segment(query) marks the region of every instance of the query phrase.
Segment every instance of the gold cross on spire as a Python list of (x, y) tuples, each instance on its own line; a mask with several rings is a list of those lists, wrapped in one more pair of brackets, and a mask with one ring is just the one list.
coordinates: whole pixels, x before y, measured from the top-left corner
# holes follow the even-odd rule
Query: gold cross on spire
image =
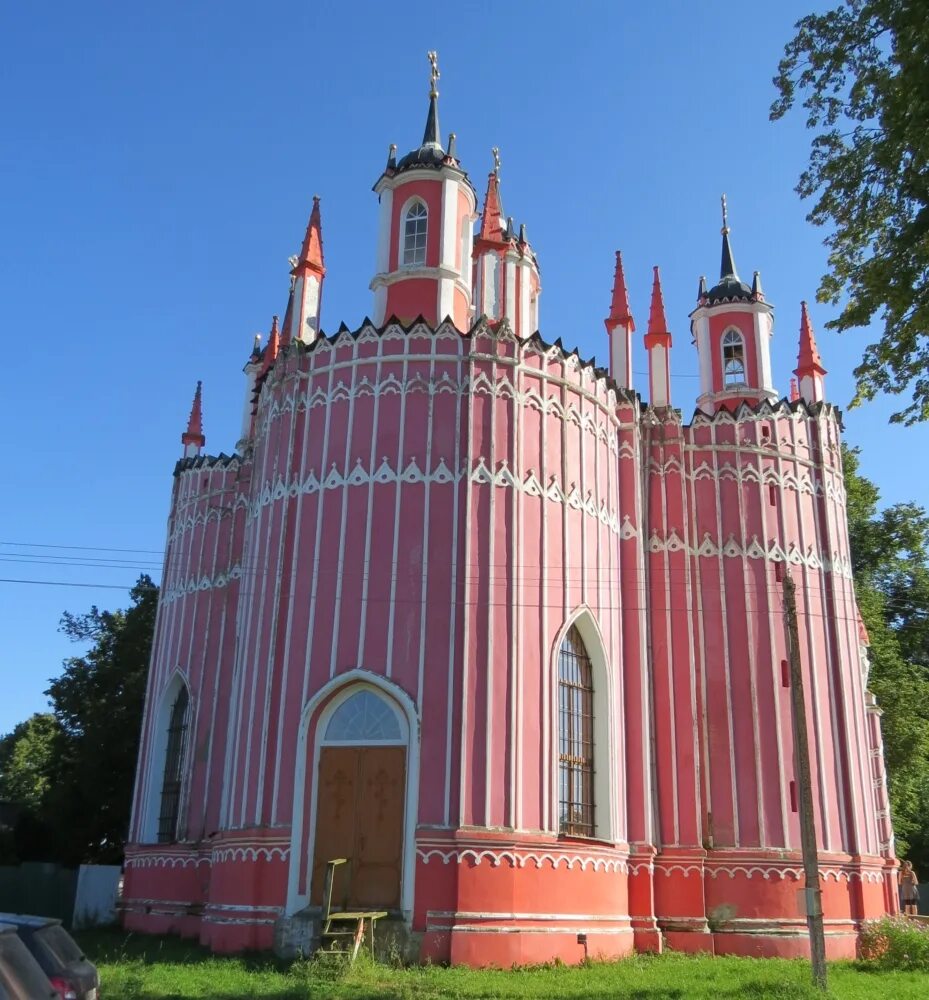
[(725, 235), (729, 232), (726, 194), (724, 192), (721, 197), (722, 217), (723, 225), (721, 231), (721, 233)]
[(495, 146), (491, 150), (494, 162), (494, 173), (499, 174), (501, 164), (499, 148)]
[(430, 96), (438, 96), (436, 84), (440, 77), (440, 72), (437, 63), (437, 51), (433, 50), (426, 53), (430, 63), (431, 69), (431, 85)]

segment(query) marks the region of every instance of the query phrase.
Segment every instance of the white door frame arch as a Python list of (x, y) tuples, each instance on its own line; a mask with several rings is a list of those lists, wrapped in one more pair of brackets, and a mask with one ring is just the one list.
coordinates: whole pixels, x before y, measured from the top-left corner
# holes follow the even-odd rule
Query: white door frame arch
[(556, 635), (551, 652), (548, 676), (551, 693), (550, 702), (551, 752), (549, 761), (551, 814), (549, 820), (551, 831), (557, 834), (559, 830), (558, 755), (559, 733), (559, 654), (565, 638), (572, 627), (577, 627), (585, 646), (592, 668), (594, 716), (594, 817), (595, 839), (613, 842), (622, 841), (619, 807), (625, 793), (619, 784), (621, 772), (617, 758), (618, 751), (624, 740), (616, 700), (618, 679), (610, 668), (606, 646), (597, 619), (588, 605), (580, 605), (570, 613)]
[[(414, 894), (415, 860), (415, 835), (417, 818), (420, 759), (420, 719), (414, 702), (402, 688), (382, 676), (357, 667), (332, 679), (308, 701), (302, 713), (295, 752), (294, 787), (286, 913), (290, 916), (309, 905), (316, 832), (319, 757), (326, 727), (338, 707), (354, 694), (362, 690), (372, 691), (391, 706), (397, 714), (406, 742), (402, 744), (392, 741), (389, 745), (406, 745), (403, 853), (401, 876), (401, 910), (406, 921), (412, 918)], [(326, 700), (313, 731), (312, 759), (310, 762), (308, 743), (313, 715)], [(299, 893), (299, 875), (304, 859), (307, 865), (307, 892)], [(305, 795), (308, 761), (313, 778), (307, 815)]]

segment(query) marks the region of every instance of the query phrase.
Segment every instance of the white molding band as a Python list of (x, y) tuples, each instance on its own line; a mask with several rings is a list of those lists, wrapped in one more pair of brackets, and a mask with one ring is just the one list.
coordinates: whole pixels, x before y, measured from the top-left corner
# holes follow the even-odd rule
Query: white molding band
[(628, 870), (626, 859), (590, 854), (568, 853), (514, 849), (499, 850), (479, 848), (453, 848), (447, 851), (434, 847), (425, 849), (420, 847), (416, 849), (418, 859), (425, 864), (437, 859), (443, 864), (472, 862), (476, 867), (486, 862), (492, 867), (498, 867), (506, 861), (513, 868), (524, 868), (531, 864), (538, 870), (548, 863), (554, 871), (559, 868), (587, 870), (624, 873)]
[(832, 559), (818, 554), (810, 545), (806, 554), (801, 552), (795, 543), (791, 542), (785, 551), (774, 539), (764, 545), (758, 541), (758, 535), (752, 535), (751, 543), (743, 547), (731, 533), (722, 545), (717, 544), (708, 532), (704, 533), (702, 542), (696, 547), (689, 546), (674, 529), (664, 539), (655, 530), (649, 538), (647, 548), (650, 553), (680, 552), (685, 551), (688, 555), (715, 558), (720, 557), (761, 559), (774, 563), (788, 563), (818, 571), (830, 572), (847, 579), (852, 579), (852, 567), (848, 556), (834, 551)]

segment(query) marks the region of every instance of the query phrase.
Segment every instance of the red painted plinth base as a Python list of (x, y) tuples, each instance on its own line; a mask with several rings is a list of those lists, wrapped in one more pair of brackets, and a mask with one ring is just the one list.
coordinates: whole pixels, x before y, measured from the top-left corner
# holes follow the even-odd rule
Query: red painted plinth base
[[(770, 931), (763, 934), (732, 932), (713, 934), (715, 954), (765, 958), (810, 958), (810, 951), (808, 934), (805, 928), (799, 933), (788, 931), (778, 933)], [(854, 959), (857, 954), (857, 935), (854, 931), (847, 933), (827, 933), (825, 938), (826, 956), (827, 960)]]
[(421, 961), (443, 961), (475, 967), (509, 968), (513, 966), (530, 965), (559, 960), (567, 964), (581, 964), (585, 959), (602, 960), (625, 958), (634, 952), (633, 936), (630, 929), (617, 933), (588, 933), (578, 942), (578, 933), (545, 929), (501, 930), (457, 930), (449, 932), (429, 932), (424, 936), (421, 952)]

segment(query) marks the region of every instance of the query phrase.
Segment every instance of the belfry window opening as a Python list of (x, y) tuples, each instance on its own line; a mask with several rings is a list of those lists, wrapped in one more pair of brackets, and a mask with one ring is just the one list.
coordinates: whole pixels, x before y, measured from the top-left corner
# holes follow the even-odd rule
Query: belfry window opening
[(746, 376), (744, 350), (744, 342), (740, 333), (731, 329), (725, 332), (722, 342), (724, 385), (729, 386), (745, 385), (746, 381)]
[(184, 767), (184, 752), (188, 722), (189, 697), (186, 686), (181, 686), (172, 706), (167, 734), (167, 741), (164, 774), (161, 795), (161, 803), (158, 821), (158, 843), (168, 843), (176, 840), (179, 815), (180, 797)]
[(428, 222), (428, 211), (424, 203), (416, 201), (407, 211), (404, 224), (403, 266), (423, 266), (426, 261), (426, 245)]
[(594, 734), (592, 664), (577, 627), (573, 625), (562, 643), (559, 656), (559, 833), (568, 835), (592, 837), (595, 833), (594, 810)]

